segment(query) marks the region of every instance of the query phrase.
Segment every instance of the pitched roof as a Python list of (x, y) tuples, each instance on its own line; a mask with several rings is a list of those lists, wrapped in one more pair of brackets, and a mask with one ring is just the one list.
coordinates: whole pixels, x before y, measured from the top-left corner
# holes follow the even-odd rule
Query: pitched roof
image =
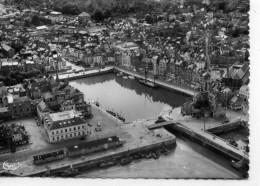
[(36, 106), (39, 108), (40, 112), (48, 112), (49, 110), (49, 109), (45, 103), (46, 102), (42, 101)]

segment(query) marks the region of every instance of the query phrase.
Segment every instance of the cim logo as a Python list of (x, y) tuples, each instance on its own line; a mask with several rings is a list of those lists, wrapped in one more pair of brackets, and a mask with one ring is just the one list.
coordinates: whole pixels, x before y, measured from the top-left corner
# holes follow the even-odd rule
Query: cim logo
[(3, 164), (3, 169), (7, 170), (7, 171), (11, 170), (12, 171), (18, 169), (22, 164), (18, 162), (16, 163), (9, 163), (5, 161)]

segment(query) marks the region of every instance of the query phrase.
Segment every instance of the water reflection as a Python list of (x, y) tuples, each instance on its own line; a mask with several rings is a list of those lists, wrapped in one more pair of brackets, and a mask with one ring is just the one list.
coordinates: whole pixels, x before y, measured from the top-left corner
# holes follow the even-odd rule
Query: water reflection
[[(97, 170), (86, 170), (78, 177), (91, 177), (134, 178), (142, 177), (147, 178), (238, 178), (240, 177), (239, 173), (231, 168), (230, 162), (219, 155), (202, 146), (190, 141), (185, 138), (178, 136), (176, 150), (167, 156), (162, 156), (157, 160), (142, 160), (126, 166), (117, 166), (105, 169)], [(140, 84), (137, 80), (125, 79), (117, 77), (113, 74), (109, 74), (100, 76), (77, 80), (69, 83), (83, 92), (86, 99), (96, 100), (98, 97), (101, 107), (107, 109), (111, 109), (117, 112), (121, 112), (124, 117), (129, 121), (136, 120), (140, 118), (145, 118), (147, 119), (156, 118), (161, 111), (167, 108), (172, 108), (180, 106), (187, 100), (187, 96), (175, 92), (171, 92), (163, 89), (153, 89)]]
[(82, 91), (85, 95), (86, 99), (94, 100), (98, 99), (102, 108), (109, 109), (122, 114), (126, 119), (127, 121), (131, 121), (139, 119), (155, 119), (163, 110), (180, 106), (187, 100), (187, 96), (180, 94), (176, 92), (172, 92), (161, 88), (154, 89), (145, 86), (141, 84), (136, 80), (117, 77), (113, 74), (109, 74), (101, 76), (93, 77), (72, 81), (70, 84), (75, 87)]

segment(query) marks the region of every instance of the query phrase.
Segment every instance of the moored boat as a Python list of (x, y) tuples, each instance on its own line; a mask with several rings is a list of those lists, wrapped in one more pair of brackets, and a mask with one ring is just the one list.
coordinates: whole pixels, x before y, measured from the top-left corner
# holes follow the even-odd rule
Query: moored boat
[(107, 112), (111, 115), (115, 117), (116, 117), (116, 113), (110, 110), (106, 110), (106, 112)]
[(128, 76), (129, 79), (135, 79), (135, 77), (133, 76)]
[(147, 86), (154, 88), (158, 87), (157, 86), (154, 82), (146, 81), (148, 80), (139, 79), (139, 82)]
[(146, 155), (145, 158), (148, 159), (152, 158), (153, 157), (152, 153), (150, 153)]
[(99, 167), (100, 166), (102, 168), (104, 168), (116, 165), (118, 163), (115, 161), (112, 161), (108, 162), (104, 162), (100, 163)]
[(130, 164), (132, 162), (133, 158), (128, 156), (124, 158), (123, 157), (120, 161), (120, 164), (123, 165)]
[(143, 156), (141, 155), (143, 154), (137, 153), (133, 155), (133, 159), (138, 160), (138, 159), (142, 159)]
[(249, 167), (248, 166), (245, 162), (245, 159), (244, 158), (242, 159), (241, 160), (236, 162), (234, 161), (231, 162), (231, 166), (239, 171), (243, 172), (244, 171), (248, 171)]
[(61, 172), (60, 171), (60, 176), (63, 177), (71, 177), (75, 176), (79, 173), (77, 168), (75, 168), (71, 167), (67, 169)]
[(125, 122), (125, 118), (118, 114), (117, 113), (117, 118), (122, 121)]
[(160, 153), (158, 152), (154, 152), (156, 153), (152, 153), (152, 155), (154, 159), (158, 159), (160, 157)]

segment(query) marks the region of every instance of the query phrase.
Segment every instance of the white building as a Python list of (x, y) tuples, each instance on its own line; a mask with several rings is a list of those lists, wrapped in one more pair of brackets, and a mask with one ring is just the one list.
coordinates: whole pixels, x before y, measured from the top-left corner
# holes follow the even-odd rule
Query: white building
[(37, 107), (37, 114), (40, 121), (44, 121), (43, 120), (47, 115), (48, 117), (48, 115), (50, 112), (50, 110), (47, 106), (44, 101), (42, 101), (37, 105), (36, 109)]
[(65, 111), (56, 113), (48, 114), (49, 115), (45, 117), (44, 123), (44, 127), (48, 135), (49, 141), (50, 142), (55, 142), (62, 141), (83, 136), (87, 135), (87, 124), (81, 117), (81, 113), (77, 111), (73, 110), (69, 110), (71, 111)]
[(241, 86), (241, 87), (239, 91), (239, 96), (244, 99), (247, 100), (249, 99), (249, 86), (248, 85), (245, 85)]

